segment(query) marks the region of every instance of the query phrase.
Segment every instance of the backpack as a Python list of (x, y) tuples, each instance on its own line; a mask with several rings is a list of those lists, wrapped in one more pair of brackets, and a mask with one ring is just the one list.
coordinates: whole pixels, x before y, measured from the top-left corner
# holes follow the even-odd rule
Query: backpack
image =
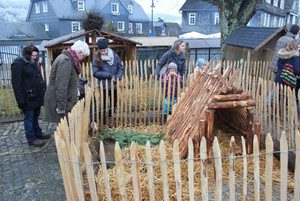
[(294, 71), (293, 65), (286, 63), (285, 63), (281, 73), (280, 76), (281, 79), (283, 83), (284, 84), (289, 86), (293, 89), (296, 85), (297, 79), (295, 73), (295, 69)]

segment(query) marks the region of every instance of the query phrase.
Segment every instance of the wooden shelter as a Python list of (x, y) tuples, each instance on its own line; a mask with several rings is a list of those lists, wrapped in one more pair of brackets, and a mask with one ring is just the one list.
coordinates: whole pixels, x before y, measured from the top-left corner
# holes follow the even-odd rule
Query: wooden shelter
[(238, 69), (230, 75), (232, 68), (228, 67), (223, 76), (217, 68), (211, 73), (208, 69), (210, 68), (208, 64), (203, 71), (197, 68), (192, 83), (185, 93), (181, 95), (180, 99), (177, 104), (173, 107), (172, 115), (168, 119), (167, 123), (169, 136), (170, 134), (172, 143), (177, 139), (178, 141), (181, 158), (186, 158), (188, 151), (188, 141), (190, 137), (194, 140), (195, 152), (195, 157), (199, 152), (200, 141), (202, 137), (205, 137), (207, 142), (208, 151), (211, 149), (214, 136), (213, 135), (214, 119), (218, 117), (238, 129), (247, 136), (247, 151), (248, 153), (252, 152), (254, 129), (253, 121), (255, 100), (251, 99), (251, 94), (247, 93), (243, 93), (242, 87), (235, 87), (231, 85), (239, 71)]
[(275, 48), (276, 43), (280, 37), (286, 35), (287, 31), (286, 27), (277, 28), (255, 27), (241, 27), (235, 31), (230, 37), (226, 39), (224, 43), (228, 45), (227, 46), (225, 56), (225, 60), (238, 60), (243, 59), (249, 61), (268, 61), (272, 60), (272, 58)]
[(82, 30), (75, 32), (50, 40), (45, 43), (45, 48), (47, 49), (48, 63), (49, 68), (56, 57), (60, 54), (62, 50), (68, 48), (78, 39), (83, 40), (88, 43), (89, 47), (90, 47), (91, 53), (89, 57), (85, 59), (89, 63), (95, 56), (97, 48), (97, 37), (104, 37), (109, 40), (109, 47), (113, 49), (120, 57), (123, 62), (128, 61), (136, 61), (136, 45), (141, 45), (140, 43), (127, 38), (100, 30), (95, 29), (93, 30), (87, 30), (89, 31)]

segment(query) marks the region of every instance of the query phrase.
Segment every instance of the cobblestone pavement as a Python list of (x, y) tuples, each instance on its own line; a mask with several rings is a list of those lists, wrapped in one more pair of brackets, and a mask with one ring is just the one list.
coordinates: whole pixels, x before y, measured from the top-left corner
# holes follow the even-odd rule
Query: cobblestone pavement
[[(63, 182), (57, 156), (55, 144), (54, 140), (50, 141), (49, 145), (39, 152), (33, 153), (25, 153), (39, 150), (39, 148), (29, 146), (25, 137), (23, 121), (19, 122), (9, 123), (0, 123), (0, 201), (4, 200), (10, 201), (29, 200), (27, 201), (40, 200), (57, 200), (55, 201), (65, 200), (65, 196)], [(45, 132), (54, 132), (56, 128), (56, 124), (52, 123), (48, 123), (40, 121), (40, 125), (44, 133)], [(4, 155), (7, 153), (16, 153), (15, 152), (22, 154), (18, 154)], [(49, 140), (45, 140), (46, 143)]]

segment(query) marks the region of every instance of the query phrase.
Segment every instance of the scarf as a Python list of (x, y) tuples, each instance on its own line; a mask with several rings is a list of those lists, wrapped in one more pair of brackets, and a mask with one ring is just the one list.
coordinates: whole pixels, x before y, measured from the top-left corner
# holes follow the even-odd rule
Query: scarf
[(109, 66), (112, 66), (114, 63), (114, 55), (112, 49), (108, 48), (108, 54), (106, 55), (101, 55), (101, 59), (109, 64)]
[(81, 66), (78, 58), (75, 51), (69, 48), (67, 50), (68, 54), (69, 53), (74, 64), (74, 66), (73, 66), (77, 74), (80, 74), (81, 72)]

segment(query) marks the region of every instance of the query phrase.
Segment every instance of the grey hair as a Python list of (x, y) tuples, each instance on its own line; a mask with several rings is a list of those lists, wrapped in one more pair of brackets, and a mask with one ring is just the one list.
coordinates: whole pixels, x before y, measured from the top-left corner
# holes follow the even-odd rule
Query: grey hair
[(71, 47), (72, 50), (77, 51), (82, 51), (82, 54), (86, 56), (89, 56), (90, 55), (90, 51), (89, 47), (87, 43), (80, 40), (79, 40), (75, 42)]

